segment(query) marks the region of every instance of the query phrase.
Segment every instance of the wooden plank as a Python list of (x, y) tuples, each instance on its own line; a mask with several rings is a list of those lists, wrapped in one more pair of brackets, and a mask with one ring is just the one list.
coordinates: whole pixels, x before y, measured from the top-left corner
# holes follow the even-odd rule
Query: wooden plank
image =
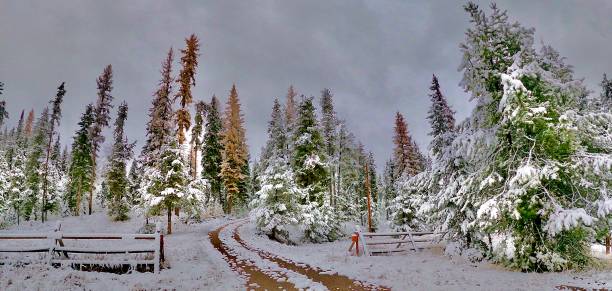
[(34, 252), (32, 253), (41, 252), (48, 252), (49, 250), (49, 248), (40, 247), (36, 247), (26, 248), (20, 247), (22, 248), (0, 248), (0, 253), (21, 253)]
[(103, 266), (126, 265), (146, 265), (148, 264), (153, 265), (155, 261), (151, 260), (136, 260), (128, 261), (106, 260), (88, 260), (82, 259), (84, 260), (72, 259), (67, 260), (65, 259), (53, 259), (52, 262), (54, 264), (60, 264), (64, 265), (69, 264), (77, 264), (98, 265)]
[(443, 233), (427, 232), (396, 232), (394, 233), (363, 233), (363, 235), (367, 237), (382, 236), (397, 236), (406, 235), (410, 234), (414, 236), (431, 235), (441, 234)]
[(84, 248), (62, 247), (56, 247), (55, 250), (57, 252), (80, 253), (89, 254), (116, 254), (139, 253), (153, 253), (157, 250), (153, 249), (133, 248), (120, 248), (100, 249)]
[(41, 234), (0, 234), (0, 240), (9, 240), (28, 239), (47, 239), (48, 237), (47, 235)]

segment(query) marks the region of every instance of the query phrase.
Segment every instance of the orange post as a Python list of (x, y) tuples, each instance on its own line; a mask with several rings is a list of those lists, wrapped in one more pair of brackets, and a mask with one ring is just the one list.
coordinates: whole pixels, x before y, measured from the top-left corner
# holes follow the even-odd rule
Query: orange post
[(351, 242), (352, 240), (351, 246), (350, 246), (348, 251), (351, 252), (354, 245), (356, 248), (356, 255), (359, 256), (359, 252), (358, 237), (359, 237), (357, 232), (354, 232), (351, 237)]

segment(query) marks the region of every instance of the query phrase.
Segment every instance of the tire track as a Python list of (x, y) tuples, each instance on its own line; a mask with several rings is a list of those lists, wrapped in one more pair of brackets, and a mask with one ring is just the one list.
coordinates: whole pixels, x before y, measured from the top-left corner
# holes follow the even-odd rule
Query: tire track
[[(298, 290), (295, 285), (287, 281), (287, 277), (281, 274), (275, 277), (267, 274), (255, 265), (254, 261), (239, 258), (228, 245), (222, 242), (219, 236), (220, 232), (225, 228), (233, 224), (229, 223), (220, 227), (208, 233), (212, 244), (222, 255), (229, 264), (231, 269), (247, 279), (246, 286), (248, 290)], [(282, 282), (278, 282), (280, 278)]]

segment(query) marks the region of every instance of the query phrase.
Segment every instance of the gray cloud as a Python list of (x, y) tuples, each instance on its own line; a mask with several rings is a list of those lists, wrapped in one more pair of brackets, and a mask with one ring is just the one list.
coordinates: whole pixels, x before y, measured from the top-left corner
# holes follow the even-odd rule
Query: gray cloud
[[(66, 81), (68, 91), (60, 130), (65, 142), (69, 142), (84, 106), (95, 100), (95, 79), (107, 63), (114, 64), (116, 104), (125, 99), (131, 106), (127, 134), (132, 139), (143, 140), (146, 115), (159, 75), (160, 64), (168, 47), (183, 48), (183, 38), (195, 32), (202, 40), (202, 53), (194, 95), (201, 100), (209, 100), (213, 93), (225, 101), (232, 83), (237, 83), (247, 125), (247, 136), (253, 158), (257, 157), (266, 137), (266, 125), (273, 97), (283, 98), (288, 86), (293, 83), (301, 94), (318, 96), (322, 88), (331, 87), (335, 95), (338, 112), (369, 150), (374, 152), (380, 166), (390, 155), (394, 111), (403, 112), (415, 137), (423, 147), (429, 142), (426, 112), (429, 104), (427, 95), (431, 74), (438, 74), (445, 93), (460, 119), (468, 115), (471, 109), (467, 96), (458, 86), (461, 75), (457, 70), (461, 56), (458, 47), (469, 24), (459, 1), (147, 1), (141, 0), (117, 2), (64, 0), (60, 1), (0, 0), (0, 80), (6, 83), (3, 98), (8, 101), (12, 124), (16, 121), (19, 110), (33, 108), (38, 112), (53, 95), (60, 81)], [(608, 55), (612, 37), (611, 1), (499, 1), (499, 6), (509, 10), (510, 18), (536, 28), (537, 39), (553, 45), (575, 66), (577, 76), (584, 77), (588, 86), (598, 94), (598, 83), (603, 72), (612, 72), (612, 59)]]

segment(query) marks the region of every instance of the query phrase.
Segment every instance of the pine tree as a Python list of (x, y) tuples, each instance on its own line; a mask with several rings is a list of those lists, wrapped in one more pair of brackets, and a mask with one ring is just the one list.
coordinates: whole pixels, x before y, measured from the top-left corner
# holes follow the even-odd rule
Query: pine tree
[(116, 221), (123, 221), (129, 219), (128, 213), (129, 207), (127, 193), (128, 189), (127, 168), (127, 161), (132, 157), (134, 144), (129, 144), (124, 132), (124, 128), (128, 113), (128, 105), (124, 101), (118, 108), (118, 115), (115, 122), (114, 137), (114, 142), (111, 155), (108, 162), (109, 168), (106, 174), (106, 181), (108, 185), (110, 201), (109, 202), (109, 215)]
[(206, 110), (206, 131), (203, 139), (202, 152), (202, 176), (209, 181), (212, 194), (220, 205), (225, 205), (225, 198), (222, 193), (223, 180), (221, 176), (221, 169), (223, 145), (221, 142), (221, 133), (223, 129), (223, 123), (219, 111), (219, 102), (214, 94)]
[(167, 213), (167, 233), (172, 234), (172, 209), (178, 206), (187, 192), (186, 186), (189, 178), (187, 172), (187, 168), (181, 155), (177, 140), (174, 136), (170, 144), (164, 145), (162, 149), (162, 156), (159, 170), (153, 169), (151, 174), (152, 178), (150, 187), (147, 188), (147, 194), (144, 198), (149, 207), (151, 212), (155, 214), (160, 213), (165, 210)]
[[(297, 104), (295, 98), (297, 96), (297, 92), (294, 89), (293, 85), (291, 85), (288, 90), (284, 107), (284, 117), (285, 127), (287, 131), (287, 136), (290, 138), (293, 134), (293, 130), (297, 117)], [(287, 144), (287, 151), (290, 158), (293, 151), (292, 147), (293, 145), (290, 141)]]
[(450, 145), (455, 128), (455, 123), (454, 114), (441, 91), (437, 76), (433, 75), (430, 96), (432, 103), (427, 116), (432, 130), (429, 135), (432, 136), (432, 141), (430, 147), (434, 157), (436, 157), (440, 155), (443, 149), (448, 148)]
[[(16, 130), (17, 135), (20, 136), (23, 134), (24, 130), (24, 110), (22, 110), (20, 116)], [(31, 111), (32, 115), (32, 120), (30, 123), (30, 132), (34, 120), (33, 111)], [(28, 115), (28, 121), (30, 119)]]
[[(470, 117), (456, 128), (456, 135), (449, 149), (443, 149), (440, 156), (433, 160), (432, 169), (410, 178), (402, 184), (401, 195), (395, 199), (398, 212), (396, 225), (408, 224), (428, 214), (432, 218), (431, 223), (446, 231), (449, 238), (459, 240), (464, 246), (481, 249), (485, 255), (521, 270), (552, 271), (584, 267), (590, 263), (589, 234), (609, 227), (595, 219), (607, 216), (612, 210), (608, 205), (610, 201), (602, 190), (610, 186), (610, 177), (596, 174), (612, 165), (611, 145), (604, 141), (610, 134), (603, 124), (612, 121), (612, 115), (578, 110), (585, 87), (571, 76), (571, 67), (561, 62), (562, 58), (547, 48), (538, 54), (533, 46), (534, 30), (509, 21), (506, 12), (491, 4), (492, 13), (488, 16), (475, 4), (470, 2), (464, 7), (471, 18), (472, 27), (467, 30), (465, 42), (460, 45), (464, 57), (460, 68), (464, 75), (461, 85), (475, 100), (476, 106)], [(425, 196), (418, 193), (433, 192)], [(500, 242), (493, 244), (493, 237)]]
[(161, 149), (163, 145), (168, 144), (174, 131), (173, 122), (173, 113), (171, 96), (173, 79), (172, 76), (173, 48), (169, 49), (166, 59), (162, 62), (161, 78), (159, 82), (159, 87), (155, 93), (151, 108), (149, 110), (149, 120), (146, 127), (146, 140), (141, 155), (145, 166), (153, 166), (161, 157)]
[(181, 108), (177, 110), (176, 114), (177, 116), (178, 132), (177, 133), (179, 145), (183, 144), (185, 140), (185, 131), (191, 127), (191, 119), (188, 107), (192, 102), (193, 96), (192, 98), (191, 87), (195, 85), (195, 75), (198, 64), (199, 48), (199, 39), (193, 34), (188, 38), (186, 40), (186, 48), (180, 51), (183, 55), (181, 58), (182, 68), (179, 74), (179, 78), (177, 81), (180, 85), (179, 90), (174, 98), (180, 98), (180, 104)]
[(61, 117), (61, 105), (66, 91), (64, 87), (65, 83), (63, 81), (58, 88), (57, 93), (54, 99), (50, 102), (52, 105), (52, 111), (49, 122), (49, 127), (48, 129), (46, 143), (47, 141), (46, 150), (45, 161), (43, 165), (43, 187), (42, 208), (41, 219), (43, 223), (46, 219), (47, 205), (47, 198), (49, 182), (48, 180), (49, 172), (49, 163), (51, 158), (53, 137), (55, 133), (55, 127), (59, 126)]
[(326, 88), (322, 90), (321, 100), (321, 104), (322, 118), (321, 117), (322, 133), (324, 138), (326, 153), (328, 157), (334, 157), (336, 150), (336, 139), (337, 121), (336, 114), (334, 110), (333, 100), (333, 96), (330, 90)]
[[(31, 136), (34, 122), (35, 116), (34, 110), (32, 108), (28, 114), (25, 124), (25, 128), (23, 129), (26, 136), (29, 137)], [(22, 118), (23, 116), (23, 111), (22, 113)]]
[(289, 130), (294, 124), (296, 120), (297, 114), (297, 107), (296, 103), (295, 98), (297, 94), (294, 89), (293, 85), (291, 85), (288, 90), (286, 97), (285, 108), (284, 107), (285, 121), (285, 127)]
[(303, 193), (299, 200), (302, 205), (303, 221), (306, 228), (306, 237), (313, 242), (328, 241), (335, 240), (339, 233), (337, 221), (330, 204), (329, 198), (326, 194), (329, 188), (329, 175), (324, 140), (319, 129), (312, 98), (302, 97), (293, 134), (293, 149), (292, 166), (294, 170), (296, 183)]
[(604, 110), (612, 110), (612, 80), (608, 80), (606, 74), (604, 73), (602, 81), (600, 84), (602, 88), (602, 92), (600, 96), (600, 102)]
[(228, 213), (232, 212), (233, 207), (243, 205), (246, 200), (246, 193), (240, 192), (241, 184), (250, 176), (245, 176), (245, 167), (248, 167), (248, 151), (246, 145), (244, 127), (244, 122), (241, 111), (237, 91), (233, 84), (227, 104), (224, 120), (223, 141), (222, 139), (223, 149), (222, 154), (223, 160), (221, 167), (221, 174), (226, 192), (226, 203), (225, 208)]
[(81, 117), (77, 130), (73, 139), (69, 172), (70, 181), (69, 190), (66, 196), (66, 203), (74, 215), (80, 215), (83, 195), (92, 189), (93, 185), (93, 180), (91, 174), (93, 165), (93, 159), (91, 154), (92, 150), (92, 144), (91, 137), (89, 133), (90, 128), (94, 122), (94, 107), (90, 103)]
[(268, 140), (266, 146), (269, 155), (264, 163), (260, 162), (259, 164), (265, 167), (259, 178), (261, 182), (261, 188), (256, 192), (255, 199), (251, 202), (252, 214), (256, 221), (258, 228), (264, 232), (271, 238), (283, 242), (289, 242), (289, 236), (285, 226), (297, 224), (300, 215), (297, 200), (300, 195), (299, 191), (295, 185), (286, 150), (288, 142), (285, 125), (280, 103), (276, 98), (273, 104), (271, 119), (268, 126)]
[(105, 127), (108, 127), (110, 119), (110, 110), (112, 107), (113, 96), (111, 95), (113, 80), (112, 66), (108, 65), (104, 70), (101, 76), (99, 76), (97, 80), (98, 94), (97, 92), (98, 98), (93, 112), (94, 114), (94, 121), (90, 128), (91, 154), (92, 158), (91, 179), (90, 190), (88, 204), (88, 212), (91, 216), (93, 208), (93, 200), (94, 186), (96, 179), (96, 160), (100, 149), (105, 139), (102, 132)]
[[(5, 118), (6, 119), (8, 119), (9, 115), (7, 110), (6, 109), (6, 101), (2, 100), (0, 100), (0, 128), (3, 126)], [(0, 82), (0, 95), (2, 95), (4, 90), (4, 83), (2, 82)]]
[(144, 171), (143, 167), (138, 160), (133, 160), (132, 164), (129, 171), (128, 178), (128, 182), (127, 199), (130, 206), (136, 206), (141, 204), (142, 200), (141, 194), (139, 190), (140, 186), (142, 182)]
[(34, 130), (34, 135), (30, 143), (28, 150), (28, 156), (25, 169), (27, 186), (28, 188), (26, 196), (27, 196), (24, 207), (24, 215), (27, 220), (36, 219), (37, 215), (36, 212), (41, 205), (38, 200), (41, 195), (41, 170), (44, 160), (45, 146), (47, 143), (47, 134), (49, 130), (49, 109), (45, 107), (36, 123)]
[(395, 122), (395, 131), (394, 142), (395, 146), (393, 158), (395, 164), (396, 176), (400, 177), (404, 175), (413, 176), (422, 170), (418, 159), (418, 155), (415, 146), (409, 133), (407, 125), (402, 114), (397, 111)]
[(202, 144), (202, 133), (204, 129), (204, 116), (206, 107), (205, 103), (200, 101), (196, 103), (196, 110), (194, 120), (194, 125), (191, 130), (191, 138), (190, 161), (190, 172), (193, 179), (196, 179), (199, 173), (198, 168), (198, 155), (200, 151)]

